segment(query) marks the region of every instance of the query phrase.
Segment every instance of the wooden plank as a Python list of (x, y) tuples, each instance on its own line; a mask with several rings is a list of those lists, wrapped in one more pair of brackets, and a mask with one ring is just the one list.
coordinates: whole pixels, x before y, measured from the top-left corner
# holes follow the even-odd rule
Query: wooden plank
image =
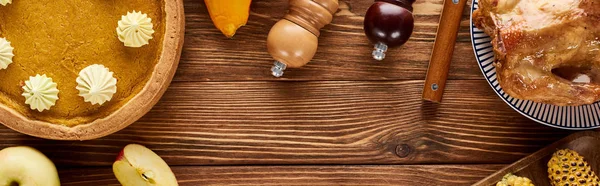
[[(409, 42), (400, 48), (390, 49), (385, 60), (381, 62), (371, 59), (372, 46), (364, 36), (363, 25), (363, 18), (366, 11), (373, 1), (357, 0), (340, 1), (340, 8), (331, 24), (322, 29), (320, 40), (319, 50), (311, 63), (300, 69), (287, 69), (284, 78), (277, 79), (272, 77), (270, 70), (273, 62), (266, 49), (266, 37), (272, 25), (285, 15), (288, 5), (287, 0), (255, 0), (252, 5), (251, 16), (247, 25), (241, 28), (233, 39), (227, 39), (213, 26), (203, 2), (199, 0), (185, 0), (186, 22), (186, 37), (182, 59), (174, 81), (218, 81), (241, 80), (393, 80), (424, 79), (435, 37), (443, 0), (421, 0), (414, 3), (415, 29)], [(474, 57), (469, 34), (469, 8), (465, 8), (457, 41), (449, 78), (454, 79), (483, 79)]]
[(497, 97), (485, 81), (477, 80), (450, 80), (443, 104), (439, 105), (421, 101), (420, 97), (423, 81), (369, 81), (355, 82), (347, 81), (265, 82), (174, 82), (165, 95), (152, 111), (136, 123), (122, 131), (97, 140), (81, 142), (68, 142), (41, 140), (21, 135), (4, 127), (0, 128), (0, 147), (19, 145), (30, 145), (38, 148), (61, 165), (71, 166), (110, 165), (121, 148), (130, 143), (141, 143), (153, 149), (172, 165), (297, 164), (400, 164), (441, 163), (481, 163), (504, 164), (511, 163), (567, 135), (568, 131), (554, 129), (535, 123), (516, 113)]
[[(177, 166), (172, 168), (181, 186), (214, 185), (309, 185), (313, 186), (320, 185), (426, 185), (430, 186), (439, 185), (451, 185), (455, 186), (472, 184), (504, 166), (505, 165), (424, 165), (392, 166), (386, 165), (384, 166), (226, 166), (222, 167), (212, 166)], [(99, 167), (95, 168), (71, 168), (59, 169), (60, 178), (63, 186), (110, 185), (119, 185), (110, 167)]]
[(583, 156), (585, 161), (589, 163), (592, 171), (598, 172), (600, 169), (599, 159), (595, 157), (600, 157), (600, 152), (597, 148), (600, 144), (600, 133), (595, 131), (585, 131), (583, 132), (575, 133), (552, 144), (506, 167), (478, 182), (473, 185), (480, 186), (492, 186), (503, 178), (504, 175), (511, 173), (518, 176), (522, 176), (531, 179), (532, 183), (539, 186), (548, 186), (553, 185), (548, 177), (548, 164), (554, 153), (561, 149), (569, 149), (574, 151)]

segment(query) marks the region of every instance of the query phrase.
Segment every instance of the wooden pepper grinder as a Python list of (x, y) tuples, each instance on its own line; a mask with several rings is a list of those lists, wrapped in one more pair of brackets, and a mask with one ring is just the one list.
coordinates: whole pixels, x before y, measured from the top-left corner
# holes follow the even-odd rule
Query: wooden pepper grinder
[(285, 69), (289, 67), (294, 68), (300, 67), (308, 63), (315, 55), (318, 45), (318, 38), (320, 34), (320, 29), (331, 22), (333, 18), (333, 14), (338, 10), (338, 0), (290, 0), (290, 6), (288, 14), (271, 28), (267, 40), (267, 47), (270, 54), (276, 61), (273, 68), (271, 69), (272, 73), (275, 77), (281, 77)]
[(374, 4), (369, 8), (365, 16), (364, 23), (364, 30), (367, 37), (374, 45), (373, 58), (377, 60), (383, 60), (385, 57), (385, 53), (389, 47), (390, 48), (400, 46), (407, 42), (413, 31), (414, 25), (414, 21), (412, 13), (412, 5), (416, 0), (376, 0)]

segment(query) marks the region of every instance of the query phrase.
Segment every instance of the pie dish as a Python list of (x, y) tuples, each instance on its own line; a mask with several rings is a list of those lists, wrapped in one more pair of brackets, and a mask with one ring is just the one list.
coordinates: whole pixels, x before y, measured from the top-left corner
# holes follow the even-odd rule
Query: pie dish
[[(472, 45), (474, 50), (475, 58), (482, 73), (494, 92), (509, 106), (517, 112), (530, 119), (539, 123), (552, 127), (571, 130), (584, 130), (600, 128), (600, 102), (596, 102), (588, 105), (572, 106), (559, 106), (550, 104), (538, 103), (531, 100), (518, 99), (508, 94), (500, 85), (498, 77), (498, 69), (494, 66), (495, 56), (494, 47), (491, 42), (492, 38), (481, 29), (477, 28), (474, 23), (473, 16), (471, 20), (470, 28)], [(479, 8), (479, 0), (473, 0), (471, 8), (472, 17), (473, 12)]]
[[(15, 0), (10, 4), (0, 7), (0, 37), (9, 40), (14, 48), (13, 62), (6, 69), (0, 70), (0, 123), (22, 133), (43, 138), (62, 140), (86, 140), (102, 137), (122, 129), (134, 122), (150, 110), (169, 86), (178, 64), (183, 44), (184, 26), (183, 0), (131, 0), (109, 1), (100, 0), (82, 1), (63, 1)], [(110, 101), (95, 105), (87, 102), (80, 96), (76, 79), (81, 70), (93, 64), (99, 64), (110, 68), (117, 80), (117, 90)], [(131, 11), (139, 11), (145, 13), (152, 20), (154, 31), (152, 38), (147, 45), (138, 48), (126, 47), (119, 39), (115, 30), (121, 17)], [(22, 95), (25, 80), (37, 74), (44, 74), (51, 78), (58, 86), (58, 101), (48, 110), (41, 111), (30, 109)]]

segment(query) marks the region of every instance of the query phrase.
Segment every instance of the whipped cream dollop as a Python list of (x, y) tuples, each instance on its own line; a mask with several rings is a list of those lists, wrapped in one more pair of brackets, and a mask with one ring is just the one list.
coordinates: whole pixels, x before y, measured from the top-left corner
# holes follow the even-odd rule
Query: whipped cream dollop
[(26, 98), (25, 103), (29, 105), (32, 110), (36, 110), (40, 112), (51, 109), (50, 107), (54, 106), (56, 102), (59, 98), (58, 97), (59, 90), (57, 88), (57, 84), (53, 82), (51, 78), (48, 78), (45, 74), (41, 75), (37, 74), (36, 76), (31, 76), (28, 81), (26, 81), (24, 86), (22, 87), (24, 91), (22, 95)]
[(6, 6), (8, 4), (12, 3), (12, 0), (0, 0), (0, 5)]
[[(5, 69), (13, 62), (12, 60), (14, 56), (13, 50), (15, 49), (11, 46), (11, 43), (4, 38), (0, 38), (0, 70)], [(0, 0), (1, 3), (2, 0)]]
[(109, 69), (102, 65), (96, 64), (87, 67), (80, 71), (79, 76), (76, 80), (78, 84), (76, 88), (79, 92), (79, 96), (83, 97), (85, 102), (89, 102), (93, 104), (97, 104), (101, 105), (106, 102), (111, 100), (117, 89), (116, 85), (117, 81), (113, 76), (113, 72), (110, 72)]
[(149, 44), (148, 40), (152, 39), (152, 34), (154, 33), (152, 21), (147, 15), (148, 14), (143, 14), (134, 10), (133, 12), (128, 12), (127, 15), (122, 16), (122, 19), (118, 22), (117, 33), (119, 40), (124, 43), (125, 46), (130, 47), (140, 47), (144, 45)]

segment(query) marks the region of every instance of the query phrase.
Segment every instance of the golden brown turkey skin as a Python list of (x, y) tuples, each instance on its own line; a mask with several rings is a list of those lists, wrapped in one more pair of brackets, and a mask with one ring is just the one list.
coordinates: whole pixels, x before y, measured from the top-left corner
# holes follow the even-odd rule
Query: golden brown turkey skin
[(491, 36), (495, 54), (495, 65), (499, 82), (504, 91), (513, 97), (561, 106), (590, 104), (600, 99), (600, 1), (594, 0), (479, 0), (479, 9), (473, 13), (473, 21), (478, 28), (482, 29)]

